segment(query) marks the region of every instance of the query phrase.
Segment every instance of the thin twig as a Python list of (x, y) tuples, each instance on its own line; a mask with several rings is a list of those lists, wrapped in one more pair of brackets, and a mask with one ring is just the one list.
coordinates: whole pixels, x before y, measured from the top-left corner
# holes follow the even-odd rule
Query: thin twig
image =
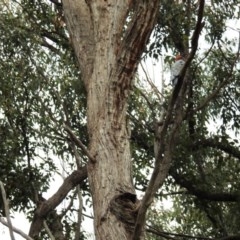
[(92, 216), (88, 215), (84, 213), (82, 213), (83, 216), (89, 218), (93, 220), (95, 218)]
[(74, 203), (75, 198), (77, 194), (77, 190), (76, 190), (71, 198), (71, 199), (67, 207), (63, 210), (61, 214), (58, 215), (60, 216), (58, 217), (63, 218), (66, 214), (72, 207)]
[(161, 93), (153, 82), (149, 77), (149, 76), (144, 67), (141, 61), (140, 63), (141, 67), (145, 75), (147, 81), (153, 90), (156, 94), (160, 102), (161, 101), (162, 101), (161, 97), (164, 98), (163, 94)]
[(74, 157), (75, 157), (77, 169), (80, 169), (82, 165), (82, 160), (80, 156), (76, 147), (76, 144), (72, 138), (71, 139), (71, 143), (70, 141), (69, 145), (73, 152)]
[(0, 180), (0, 186), (3, 200), (4, 208), (7, 220), (10, 236), (12, 240), (16, 240), (15, 239), (13, 232), (13, 228), (10, 216), (9, 207), (8, 201), (5, 190), (3, 183)]

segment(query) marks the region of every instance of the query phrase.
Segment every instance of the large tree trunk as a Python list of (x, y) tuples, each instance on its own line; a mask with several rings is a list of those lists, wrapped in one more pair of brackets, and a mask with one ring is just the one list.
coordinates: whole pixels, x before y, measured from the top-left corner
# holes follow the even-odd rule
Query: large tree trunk
[[(133, 76), (136, 70), (137, 65), (147, 40), (153, 28), (159, 0), (139, 1), (123, 0), (87, 0), (63, 0), (64, 12), (71, 38), (80, 67), (83, 80), (87, 89), (88, 99), (87, 113), (88, 117), (88, 129), (90, 142), (89, 151), (94, 160), (89, 162), (88, 169), (88, 177), (93, 198), (94, 220), (96, 239), (130, 239), (134, 227), (138, 204), (132, 182), (131, 169), (131, 159), (129, 137), (126, 120), (127, 102)], [(130, 23), (126, 24), (127, 16)]]

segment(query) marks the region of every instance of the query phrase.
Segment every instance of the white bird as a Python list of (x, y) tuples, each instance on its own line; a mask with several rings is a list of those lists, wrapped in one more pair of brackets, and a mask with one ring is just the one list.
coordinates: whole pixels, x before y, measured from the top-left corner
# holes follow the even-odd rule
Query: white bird
[(173, 86), (177, 86), (176, 85), (178, 81), (179, 75), (185, 63), (185, 61), (184, 61), (182, 56), (181, 55), (177, 55), (175, 59), (175, 63), (172, 65), (171, 70), (171, 76), (170, 81), (171, 79), (171, 83)]

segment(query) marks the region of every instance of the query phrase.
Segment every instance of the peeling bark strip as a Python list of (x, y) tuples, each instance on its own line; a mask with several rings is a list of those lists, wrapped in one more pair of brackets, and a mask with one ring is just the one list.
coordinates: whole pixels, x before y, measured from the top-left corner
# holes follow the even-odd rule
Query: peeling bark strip
[(121, 220), (114, 215), (118, 212), (124, 212), (120, 205), (113, 205), (113, 199), (121, 202), (123, 195), (120, 198), (118, 189), (133, 196), (135, 192), (132, 182), (131, 167), (131, 159), (129, 137), (130, 139), (126, 124), (127, 101), (129, 95), (132, 79), (135, 73), (141, 55), (154, 26), (155, 21), (159, 6), (159, 0), (141, 0), (137, 1), (129, 0), (63, 0), (64, 13), (76, 55), (78, 59), (82, 77), (86, 87), (88, 95), (87, 113), (88, 117), (88, 128), (90, 143), (88, 149), (90, 155), (94, 158), (96, 162), (89, 162), (88, 167), (88, 177), (93, 199), (94, 216), (94, 220), (96, 239), (121, 239), (131, 239), (131, 235)]

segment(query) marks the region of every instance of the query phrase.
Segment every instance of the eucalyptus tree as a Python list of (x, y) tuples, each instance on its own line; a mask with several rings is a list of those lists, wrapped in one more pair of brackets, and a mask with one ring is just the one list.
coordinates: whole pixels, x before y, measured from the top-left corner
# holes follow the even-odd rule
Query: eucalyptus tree
[[(228, 129), (237, 135), (239, 130), (239, 54), (238, 39), (224, 38), (225, 29), (239, 16), (237, 1), (218, 2), (192, 1), (91, 1), (73, 0), (23, 1), (1, 2), (1, 79), (0, 99), (1, 139), (1, 180), (5, 185), (13, 210), (28, 211), (31, 224), (29, 236), (35, 239), (48, 239), (49, 235), (59, 239), (80, 239), (85, 238), (80, 227), (83, 209), (81, 199), (81, 193), (87, 202), (91, 199), (94, 212), (94, 226), (96, 239), (109, 239), (176, 238), (183, 239), (197, 236), (229, 239), (238, 236), (239, 206), (239, 159), (238, 140), (231, 140)], [(147, 56), (158, 58), (163, 53), (180, 53), (187, 59), (175, 89), (164, 85), (164, 91), (160, 93), (149, 79), (152, 89), (147, 90), (135, 81), (137, 67), (142, 57)], [(49, 181), (58, 170), (56, 157), (62, 159), (66, 178), (52, 197), (45, 199), (44, 194), (49, 187)], [(158, 209), (162, 200), (170, 194), (173, 205), (173, 210)], [(214, 132), (209, 130), (209, 121), (223, 121), (218, 130)], [(55, 209), (64, 200), (70, 203), (60, 212)], [(198, 45), (200, 36), (204, 36), (207, 50)], [(146, 214), (154, 199), (155, 206), (146, 218)], [(141, 199), (136, 196), (136, 189), (143, 192)], [(72, 221), (71, 216), (78, 212), (78, 220)], [(165, 63), (172, 62), (167, 55)], [(155, 235), (145, 236), (145, 231)], [(152, 41), (148, 41), (152, 32)], [(74, 200), (78, 198), (79, 204)]]

